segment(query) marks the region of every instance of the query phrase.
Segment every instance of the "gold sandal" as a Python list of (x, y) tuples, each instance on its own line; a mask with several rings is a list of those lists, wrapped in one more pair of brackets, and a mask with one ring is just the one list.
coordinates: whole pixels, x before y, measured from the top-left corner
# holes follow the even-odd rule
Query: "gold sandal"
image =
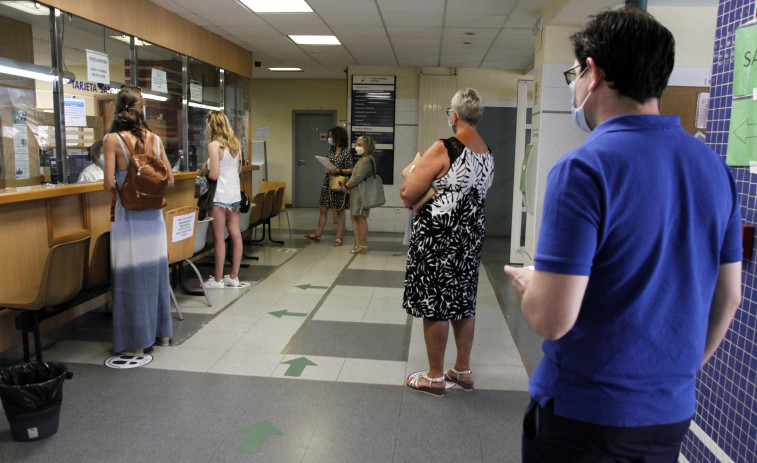
[(355, 254), (359, 253), (363, 253), (367, 252), (368, 246), (366, 245), (355, 245), (357, 246), (353, 248), (348, 252)]
[(317, 243), (320, 242), (321, 238), (321, 235), (318, 235), (314, 233), (309, 233), (311, 234), (304, 235), (304, 237), (312, 241)]

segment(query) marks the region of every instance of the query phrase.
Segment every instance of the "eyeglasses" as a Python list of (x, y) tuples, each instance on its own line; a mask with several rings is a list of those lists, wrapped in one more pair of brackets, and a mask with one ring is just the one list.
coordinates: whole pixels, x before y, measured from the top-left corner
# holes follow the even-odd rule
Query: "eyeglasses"
[(576, 65), (567, 70), (563, 72), (566, 82), (569, 85), (573, 83), (578, 78), (578, 74), (577, 72), (579, 68), (580, 70), (580, 64), (576, 64)]
[(452, 107), (448, 108), (447, 107), (446, 112), (447, 116), (450, 116), (451, 114), (454, 110), (454, 108), (450, 108)]

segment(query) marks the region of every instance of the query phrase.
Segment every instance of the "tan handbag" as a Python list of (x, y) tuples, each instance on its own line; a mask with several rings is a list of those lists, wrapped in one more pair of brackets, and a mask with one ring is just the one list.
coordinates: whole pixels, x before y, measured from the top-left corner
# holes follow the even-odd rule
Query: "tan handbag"
[[(421, 207), (427, 203), (435, 196), (436, 192), (432, 185), (412, 206), (414, 215), (417, 215), (418, 211)], [(401, 174), (405, 180), (408, 178), (418, 162), (420, 161), (421, 157), (421, 153), (418, 152), (412, 162), (404, 168), (401, 172)]]
[(342, 191), (342, 187), (348, 182), (349, 178), (343, 175), (330, 175), (329, 184), (329, 189), (332, 191)]

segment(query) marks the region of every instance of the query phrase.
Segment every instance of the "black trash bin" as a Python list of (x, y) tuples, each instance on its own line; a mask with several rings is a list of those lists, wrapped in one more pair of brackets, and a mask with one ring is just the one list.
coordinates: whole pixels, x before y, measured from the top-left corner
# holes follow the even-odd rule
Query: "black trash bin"
[(57, 432), (59, 423), (59, 417), (62, 400), (62, 388), (64, 380), (72, 378), (73, 374), (64, 364), (56, 362), (31, 362), (0, 369), (0, 398), (8, 421), (15, 440), (25, 442), (38, 440), (51, 436)]

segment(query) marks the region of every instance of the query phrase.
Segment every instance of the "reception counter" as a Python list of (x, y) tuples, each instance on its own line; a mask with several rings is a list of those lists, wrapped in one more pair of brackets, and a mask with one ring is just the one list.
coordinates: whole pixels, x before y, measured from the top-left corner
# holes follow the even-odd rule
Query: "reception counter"
[[(8, 188), (0, 190), (0, 264), (0, 293), (3, 298), (11, 298), (37, 287), (42, 275), (50, 244), (59, 236), (83, 230), (89, 231), (91, 237), (90, 252), (99, 235), (110, 230), (110, 213), (112, 193), (103, 190), (102, 182), (53, 186), (42, 185), (27, 187)], [(195, 205), (194, 187), (196, 172), (174, 173), (175, 185), (168, 193), (166, 210)], [(21, 336), (14, 326), (13, 318), (17, 312), (0, 308), (0, 353), (21, 343)], [(41, 332), (106, 303), (111, 299), (108, 293), (98, 299), (70, 310), (43, 322)], [(252, 192), (252, 172), (260, 167), (252, 165), (242, 168), (242, 181), (246, 191)]]

